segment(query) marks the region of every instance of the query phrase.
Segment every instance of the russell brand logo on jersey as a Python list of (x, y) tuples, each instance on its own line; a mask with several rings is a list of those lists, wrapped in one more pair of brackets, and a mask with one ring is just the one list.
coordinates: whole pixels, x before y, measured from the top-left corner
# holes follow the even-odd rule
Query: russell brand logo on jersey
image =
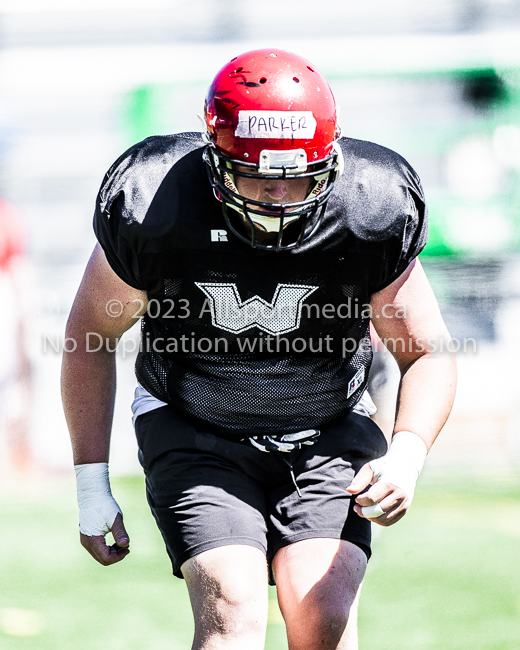
[(226, 230), (218, 229), (212, 229), (210, 232), (211, 241), (214, 242), (227, 242), (228, 240), (227, 232)]
[(208, 298), (208, 309), (211, 313), (212, 323), (215, 327), (237, 334), (254, 327), (273, 335), (280, 335), (296, 330), (300, 325), (301, 314), (303, 301), (319, 287), (307, 285), (278, 284), (271, 303), (258, 296), (254, 296), (245, 301), (241, 300), (237, 287), (234, 283), (194, 283)]

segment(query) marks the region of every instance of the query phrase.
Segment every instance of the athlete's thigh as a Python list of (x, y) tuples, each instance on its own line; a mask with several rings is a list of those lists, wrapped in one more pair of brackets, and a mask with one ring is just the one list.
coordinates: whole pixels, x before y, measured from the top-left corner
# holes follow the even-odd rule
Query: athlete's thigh
[[(279, 604), (285, 619), (291, 648), (300, 648), (312, 647), (312, 639), (317, 636), (324, 641), (324, 647), (345, 648), (356, 647), (357, 599), (366, 568), (367, 562), (366, 554), (357, 546), (344, 540), (321, 538), (303, 540), (282, 548), (276, 554), (273, 560), (273, 569), (277, 586)], [(331, 630), (331, 638), (328, 645), (325, 638)], [(348, 635), (353, 638), (350, 644), (347, 639)]]

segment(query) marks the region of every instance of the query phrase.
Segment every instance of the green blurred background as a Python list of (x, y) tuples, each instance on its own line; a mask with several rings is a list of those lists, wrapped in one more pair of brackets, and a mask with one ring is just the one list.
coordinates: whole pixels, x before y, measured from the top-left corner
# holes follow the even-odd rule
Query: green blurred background
[[(360, 648), (520, 650), (520, 569), (517, 554), (520, 536), (520, 426), (518, 325), (520, 315), (520, 0), (446, 0), (418, 5), (410, 0), (359, 2), (352, 0), (297, 0), (253, 2), (249, 0), (77, 0), (0, 0), (0, 214), (16, 214), (25, 249), (8, 271), (2, 257), (6, 231), (0, 219), (0, 396), (0, 648), (12, 649), (189, 648), (193, 623), (184, 583), (172, 577), (166, 553), (145, 502), (129, 411), (134, 387), (133, 358), (123, 346), (139, 333), (128, 332), (118, 356), (119, 383), (112, 447), (113, 492), (122, 506), (132, 539), (132, 553), (123, 563), (107, 569), (97, 565), (79, 546), (70, 448), (59, 396), (59, 369), (66, 317), (95, 240), (90, 226), (94, 199), (104, 173), (125, 148), (149, 135), (199, 129), (204, 95), (215, 72), (239, 51), (270, 46), (293, 50), (310, 59), (329, 80), (337, 100), (343, 135), (374, 141), (395, 150), (408, 159), (422, 179), (430, 211), (430, 240), (421, 257), (453, 337), (458, 342), (459, 388), (453, 414), (430, 455), (410, 513), (397, 526), (377, 532), (360, 608)], [(376, 419), (385, 431), (392, 426), (398, 375), (391, 357), (380, 351), (371, 385), (379, 410)], [(286, 648), (283, 624), (272, 588), (268, 650)]]

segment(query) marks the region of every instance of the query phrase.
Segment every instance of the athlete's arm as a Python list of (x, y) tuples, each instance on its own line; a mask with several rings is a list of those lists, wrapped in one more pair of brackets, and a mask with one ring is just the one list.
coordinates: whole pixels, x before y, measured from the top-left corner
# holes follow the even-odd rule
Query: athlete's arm
[[(115, 356), (114, 351), (118, 340), (138, 319), (138, 314), (146, 309), (147, 301), (146, 292), (137, 290), (124, 283), (109, 266), (101, 246), (97, 245), (89, 261), (70, 314), (66, 328), (67, 348), (74, 351), (64, 353), (62, 369), (62, 396), (65, 414), (71, 438), (75, 466), (108, 462), (110, 440), (116, 385)], [(90, 536), (81, 534), (81, 543), (101, 564), (111, 564), (120, 560), (128, 553), (128, 536), (124, 528), (120, 513), (111, 527), (116, 543), (114, 548), (106, 546), (104, 536)]]
[[(422, 441), (428, 451), (446, 421), (453, 403), (456, 385), (456, 366), (454, 356), (447, 350), (450, 337), (441, 315), (437, 302), (420, 262), (415, 259), (403, 274), (389, 286), (372, 296), (371, 305), (372, 323), (378, 335), (397, 361), (401, 376), (393, 435), (399, 432), (410, 432), (420, 438), (408, 437), (420, 447)], [(375, 477), (373, 469), (367, 463), (355, 478), (349, 491), (355, 494), (360, 492), (372, 482), (372, 487), (356, 499), (355, 511), (362, 516), (361, 507), (380, 504), (384, 514), (372, 520), (386, 526), (397, 522), (406, 512), (410, 504), (412, 495), (406, 493), (403, 489)]]

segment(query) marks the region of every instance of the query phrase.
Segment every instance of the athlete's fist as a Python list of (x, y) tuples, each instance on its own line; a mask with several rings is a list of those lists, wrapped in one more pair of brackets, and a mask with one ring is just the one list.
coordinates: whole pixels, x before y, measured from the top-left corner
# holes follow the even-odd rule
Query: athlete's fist
[(366, 463), (346, 490), (352, 494), (357, 494), (372, 484), (369, 490), (357, 497), (354, 510), (358, 515), (383, 526), (389, 526), (397, 522), (405, 515), (410, 503), (404, 490), (397, 486), (378, 479), (370, 463)]
[(130, 553), (129, 546), (130, 542), (129, 537), (124, 527), (122, 514), (119, 511), (111, 527), (111, 532), (115, 543), (109, 546), (107, 544), (104, 535), (95, 535), (91, 536), (80, 533), (80, 539), (83, 546), (92, 556), (96, 561), (105, 566), (119, 562)]
[[(75, 466), (79, 512), (79, 519), (80, 539), (82, 544), (91, 555), (99, 562), (104, 565), (112, 564), (121, 560), (129, 553), (129, 537), (125, 529), (121, 509), (111, 494), (107, 463), (94, 463)], [(111, 531), (115, 543), (109, 547), (105, 540), (105, 535)]]
[(346, 490), (352, 494), (358, 494), (371, 485), (370, 489), (356, 498), (355, 512), (360, 516), (370, 519), (383, 526), (389, 526), (401, 519), (409, 508), (413, 499), (416, 483), (423, 466), (427, 453), (426, 444), (417, 434), (405, 431), (394, 433), (389, 449), (385, 455), (371, 461), (363, 466)]

